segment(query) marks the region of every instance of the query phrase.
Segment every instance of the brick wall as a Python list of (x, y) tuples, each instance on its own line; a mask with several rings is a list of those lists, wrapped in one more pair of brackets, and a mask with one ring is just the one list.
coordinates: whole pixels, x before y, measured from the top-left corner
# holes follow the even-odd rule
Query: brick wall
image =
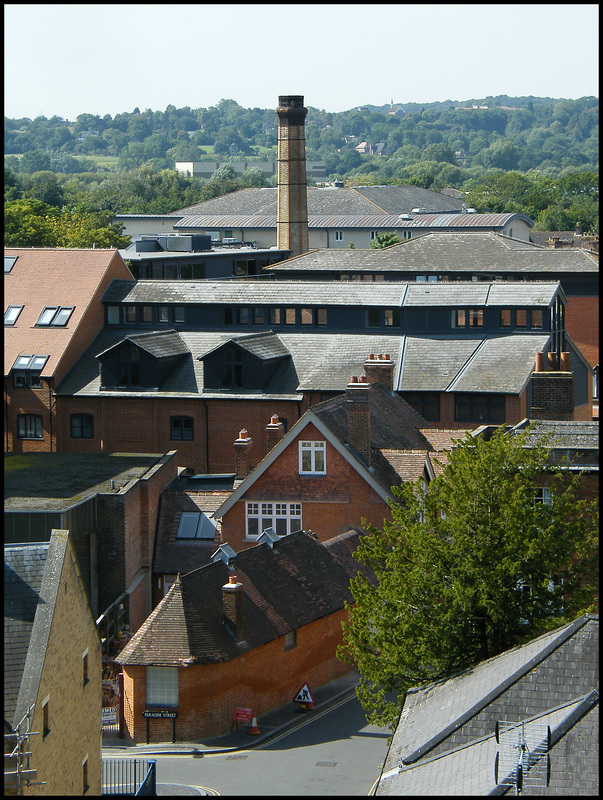
[[(307, 403), (293, 401), (243, 400), (215, 400), (144, 397), (59, 397), (56, 405), (59, 431), (59, 449), (71, 452), (139, 452), (164, 453), (177, 449), (177, 465), (191, 468), (195, 473), (235, 473), (235, 450), (233, 445), (241, 428), (245, 427), (254, 443), (253, 453), (256, 465), (269, 449), (269, 436), (265, 430), (273, 414), (285, 420), (289, 429), (307, 409)], [(94, 416), (94, 437), (90, 439), (71, 439), (70, 418), (73, 413), (88, 413)], [(193, 441), (175, 441), (170, 438), (170, 420), (171, 416), (189, 416), (193, 418)]]
[[(297, 646), (285, 651), (284, 636), (230, 661), (218, 664), (189, 666), (178, 669), (179, 687), (179, 700), (176, 734), (177, 741), (194, 740), (230, 732), (235, 708), (239, 706), (251, 708), (253, 716), (258, 716), (279, 705), (291, 703), (292, 715), (298, 707), (292, 701), (299, 689), (307, 682), (310, 691), (352, 670), (354, 665), (341, 662), (335, 656), (337, 646), (342, 643), (341, 622), (347, 619), (347, 612), (343, 610), (300, 628), (297, 632)], [(124, 707), (128, 737), (137, 742), (146, 742), (146, 721), (142, 714), (145, 707), (145, 667), (124, 665)], [(150, 723), (150, 742), (172, 741), (172, 720), (152, 719)]]
[[(102, 664), (100, 642), (77, 569), (68, 549), (60, 579), (60, 584), (44, 659), (44, 665), (31, 729), (41, 733), (31, 738), (32, 764), (37, 771), (37, 780), (47, 781), (46, 785), (27, 788), (22, 792), (26, 795), (83, 795), (83, 760), (88, 757), (89, 795), (101, 795), (101, 744)], [(44, 737), (42, 704), (47, 697), (50, 733)], [(88, 684), (83, 683), (83, 653), (88, 649)]]
[[(52, 421), (50, 408), (52, 400), (53, 380), (42, 379), (42, 388), (15, 388), (12, 375), (5, 378), (5, 422), (4, 429), (5, 439), (4, 444), (6, 452), (24, 453), (41, 452), (47, 452), (56, 449), (56, 435), (54, 415)], [(23, 414), (33, 414), (42, 416), (43, 439), (21, 439), (18, 435), (18, 416)]]
[(130, 632), (134, 633), (152, 610), (151, 585), (152, 559), (158, 506), (160, 494), (177, 476), (176, 451), (165, 454), (141, 479), (134, 480), (118, 493), (99, 495), (97, 508), (99, 587), (99, 606), (101, 613), (124, 592), (129, 592)]
[(227, 542), (237, 552), (256, 543), (245, 539), (245, 505), (247, 501), (302, 502), (302, 524), (304, 530), (311, 530), (322, 542), (346, 531), (352, 526), (360, 526), (363, 518), (373, 525), (382, 528), (384, 518), (391, 519), (389, 507), (329, 441), (326, 446), (326, 476), (299, 475), (299, 440), (324, 440), (323, 435), (310, 423), (256, 480), (243, 497), (227, 512), (222, 520), (222, 541)]
[(566, 329), (573, 341), (592, 367), (599, 363), (599, 297), (573, 296), (568, 298), (565, 317)]

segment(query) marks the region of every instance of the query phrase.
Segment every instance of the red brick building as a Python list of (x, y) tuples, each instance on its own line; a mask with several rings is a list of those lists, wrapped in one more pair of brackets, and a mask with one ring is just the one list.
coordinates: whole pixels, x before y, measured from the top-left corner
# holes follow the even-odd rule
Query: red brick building
[(255, 546), (230, 557), (222, 550), (214, 562), (181, 576), (118, 657), (124, 672), (124, 712), (128, 738), (135, 742), (193, 740), (230, 731), (236, 707), (251, 708), (254, 717), (291, 700), (305, 683), (311, 690), (349, 671), (354, 666), (337, 660), (336, 649), (342, 642), (341, 622), (348, 617), (343, 604), (352, 601), (348, 582), (359, 566), (351, 567), (350, 551), (356, 547), (359, 534), (351, 531), (324, 544), (307, 532), (301, 531), (276, 541), (267, 536)]
[(221, 539), (237, 551), (254, 544), (266, 528), (273, 528), (277, 535), (285, 536), (299, 529), (311, 530), (323, 541), (365, 523), (381, 528), (384, 520), (391, 518), (388, 500), (394, 499), (391, 486), (423, 478), (426, 484), (434, 477), (433, 455), (450, 446), (454, 438), (464, 437), (469, 428), (439, 432), (439, 438), (429, 441), (429, 424), (391, 389), (393, 362), (380, 356), (365, 361), (366, 376), (352, 378), (344, 394), (313, 406), (284, 436), (282, 425), (274, 415), (266, 433), (274, 437), (275, 445), (258, 465), (249, 473), (247, 451), (254, 444), (244, 429), (235, 443), (237, 476), (243, 479), (213, 515), (222, 522)]
[[(60, 450), (56, 403), (52, 392), (103, 328), (105, 319), (101, 297), (112, 280), (132, 277), (117, 250), (96, 249), (5, 248), (4, 384), (5, 452), (30, 452)], [(71, 430), (73, 450), (86, 439), (90, 420), (85, 412), (78, 412), (67, 422)]]

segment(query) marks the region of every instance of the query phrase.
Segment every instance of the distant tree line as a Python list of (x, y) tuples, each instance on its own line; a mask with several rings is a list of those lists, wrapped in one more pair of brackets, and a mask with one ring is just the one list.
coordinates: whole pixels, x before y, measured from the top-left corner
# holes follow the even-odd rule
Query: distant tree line
[[(598, 99), (591, 96), (575, 100), (502, 96), (455, 104), (451, 102), (377, 107), (369, 106), (334, 114), (309, 107), (306, 122), (306, 158), (325, 161), (328, 180), (343, 179), (348, 185), (411, 184), (436, 191), (449, 186), (469, 193), (466, 202), (479, 211), (522, 211), (534, 219), (536, 230), (572, 230), (578, 222), (583, 230), (598, 233)], [(5, 203), (34, 200), (54, 208), (56, 212), (98, 214), (171, 212), (241, 188), (268, 185), (260, 169), (251, 166), (245, 174), (236, 178), (230, 160), (275, 160), (277, 155), (277, 122), (274, 109), (244, 109), (233, 100), (222, 100), (214, 108), (200, 109), (167, 107), (165, 112), (147, 110), (102, 117), (81, 113), (73, 123), (58, 117), (14, 120), (5, 117)], [(211, 179), (187, 178), (175, 170), (175, 161), (223, 161)], [(358, 142), (385, 143), (384, 155), (357, 152)]]

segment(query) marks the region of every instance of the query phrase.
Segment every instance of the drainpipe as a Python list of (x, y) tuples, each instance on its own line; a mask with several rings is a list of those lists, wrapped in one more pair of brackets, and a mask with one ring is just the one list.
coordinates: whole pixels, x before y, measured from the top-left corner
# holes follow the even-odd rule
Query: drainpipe
[(209, 472), (209, 431), (208, 412), (208, 408), (207, 403), (204, 398), (200, 398), (205, 410), (205, 472)]
[(5, 383), (4, 392), (4, 396), (5, 418), (5, 429), (6, 441), (5, 452), (9, 453), (9, 412), (8, 395)]

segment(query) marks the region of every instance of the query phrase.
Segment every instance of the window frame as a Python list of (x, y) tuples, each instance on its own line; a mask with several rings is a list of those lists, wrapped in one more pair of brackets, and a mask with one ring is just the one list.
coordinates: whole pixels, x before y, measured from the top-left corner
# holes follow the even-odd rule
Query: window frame
[(9, 305), (4, 315), (4, 325), (7, 327), (11, 327), (15, 326), (19, 316), (24, 306), (22, 305)]
[[(505, 422), (506, 410), (505, 394), (493, 393), (462, 393), (455, 393), (454, 400), (454, 422), (485, 424), (501, 424)], [(459, 406), (469, 407), (470, 412), (468, 417), (462, 417), (459, 413)], [(480, 406), (486, 406), (486, 412), (485, 416), (481, 418), (477, 416)], [(498, 412), (500, 418), (496, 417)]]
[[(245, 540), (256, 541), (266, 528), (272, 528), (281, 538), (303, 529), (302, 503), (298, 501), (288, 501), (254, 500), (245, 502)], [(250, 525), (251, 521), (256, 524)]]
[[(300, 475), (326, 475), (327, 470), (326, 459), (326, 440), (300, 440), (298, 446), (298, 451), (299, 461), (298, 463)], [(310, 469), (304, 468), (304, 462), (309, 453), (310, 461)], [(322, 455), (322, 466), (317, 466), (317, 456)]]
[[(70, 424), (71, 438), (76, 439), (94, 439), (94, 418), (92, 414), (86, 413), (75, 413), (70, 415)], [(80, 433), (76, 435), (75, 431), (79, 428)], [(79, 425), (75, 424), (79, 420)]]
[(172, 667), (146, 666), (145, 671), (145, 702), (147, 708), (178, 708), (179, 702), (178, 667)]
[[(170, 417), (170, 441), (194, 441), (194, 417), (187, 415), (174, 415)], [(184, 431), (190, 429), (190, 436), (185, 436)], [(175, 433), (179, 427), (181, 435), (176, 437)]]
[[(44, 439), (43, 422), (43, 418), (41, 414), (28, 413), (17, 415), (17, 434), (19, 439), (24, 440), (34, 440), (38, 441)], [(32, 435), (30, 431), (31, 428), (35, 429), (35, 433)]]
[(75, 308), (74, 306), (45, 306), (34, 327), (66, 327)]

